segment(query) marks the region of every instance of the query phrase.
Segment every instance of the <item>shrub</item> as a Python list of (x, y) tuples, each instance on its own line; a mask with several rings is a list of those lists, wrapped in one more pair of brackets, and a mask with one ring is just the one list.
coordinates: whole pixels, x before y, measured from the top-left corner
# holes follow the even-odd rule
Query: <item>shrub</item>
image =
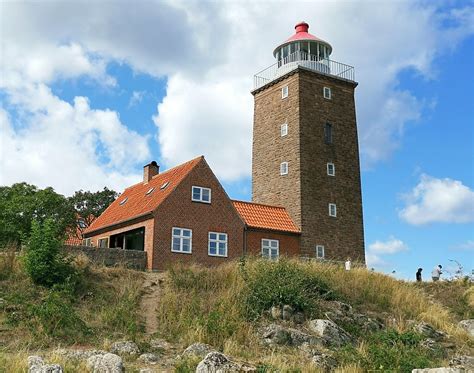
[(304, 312), (313, 315), (318, 311), (317, 300), (333, 298), (328, 284), (315, 274), (305, 270), (305, 267), (301, 264), (283, 259), (275, 262), (261, 260), (256, 262), (251, 268), (241, 265), (242, 274), (246, 282), (246, 286), (243, 297), (244, 312), (248, 318), (253, 319), (257, 318), (266, 310), (275, 305), (291, 305), (295, 310)]
[(64, 283), (66, 279), (74, 277), (75, 271), (64, 258), (60, 253), (61, 242), (58, 238), (57, 230), (53, 220), (48, 219), (42, 224), (36, 221), (32, 222), (31, 234), (24, 259), (25, 269), (32, 281), (36, 284), (51, 287), (56, 284)]

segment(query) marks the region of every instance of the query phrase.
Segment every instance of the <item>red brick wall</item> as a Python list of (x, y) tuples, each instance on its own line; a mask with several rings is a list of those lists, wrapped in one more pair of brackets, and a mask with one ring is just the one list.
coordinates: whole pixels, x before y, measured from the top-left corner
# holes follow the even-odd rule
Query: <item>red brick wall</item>
[(97, 248), (98, 244), (98, 239), (103, 238), (109, 238), (109, 244), (110, 242), (110, 236), (116, 234), (143, 227), (145, 228), (144, 247), (147, 254), (147, 268), (152, 270), (152, 262), (151, 262), (153, 247), (154, 223), (154, 219), (149, 219), (138, 223), (132, 224), (128, 226), (98, 234), (89, 237), (92, 239), (92, 245)]
[[(155, 212), (154, 241), (154, 248), (152, 262), (152, 269), (166, 269), (172, 263), (180, 261), (186, 263), (199, 263), (205, 265), (217, 265), (231, 259), (240, 257), (243, 253), (243, 238), (244, 224), (221, 185), (205, 161), (203, 159), (177, 187), (177, 188), (158, 208)], [(171, 252), (172, 227), (192, 229), (192, 254)], [(208, 255), (208, 231), (228, 233), (228, 257), (213, 257)], [(191, 189), (193, 185), (210, 188), (212, 192), (210, 204), (195, 202), (191, 201)]]
[(284, 256), (291, 257), (300, 255), (300, 239), (299, 235), (287, 234), (275, 232), (267, 231), (253, 230), (249, 229), (246, 233), (247, 251), (247, 255), (252, 255), (261, 256), (261, 243), (262, 239), (270, 239), (279, 240), (279, 255)]

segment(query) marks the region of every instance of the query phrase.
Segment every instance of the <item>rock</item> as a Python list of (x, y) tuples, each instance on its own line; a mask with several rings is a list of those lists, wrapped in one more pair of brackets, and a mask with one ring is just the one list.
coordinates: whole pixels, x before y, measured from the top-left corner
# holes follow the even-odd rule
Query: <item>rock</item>
[(412, 373), (466, 373), (464, 369), (460, 368), (452, 368), (442, 367), (440, 368), (434, 368), (418, 369), (414, 369), (413, 368)]
[(432, 326), (427, 323), (423, 322), (421, 322), (414, 325), (413, 330), (418, 333), (419, 333), (425, 337), (438, 341), (444, 339), (446, 335), (446, 334), (433, 328)]
[(337, 360), (331, 356), (327, 354), (321, 352), (317, 352), (319, 353), (314, 354), (311, 359), (312, 363), (317, 367), (325, 371), (329, 372), (334, 370), (337, 366)]
[(474, 371), (474, 356), (467, 356), (463, 355), (465, 356), (457, 356), (453, 357), (449, 363), (450, 368), (451, 367), (462, 368), (469, 370), (467, 371)]
[(112, 344), (110, 351), (113, 354), (121, 354), (136, 355), (140, 353), (140, 351), (136, 343), (129, 341), (120, 341)]
[(382, 330), (384, 326), (383, 325), (382, 323), (375, 319), (371, 318), (366, 315), (362, 314), (354, 313), (352, 316), (352, 318), (357, 325), (361, 328), (363, 332), (370, 333), (376, 332)]
[(163, 339), (152, 339), (149, 343), (149, 344), (152, 349), (159, 350), (167, 350), (173, 347), (172, 346), (172, 345), (165, 340)]
[(352, 342), (352, 337), (335, 323), (329, 320), (320, 319), (310, 320), (308, 324), (309, 329), (315, 333), (324, 340), (324, 344), (328, 346), (335, 347), (340, 347), (348, 343)]
[(195, 343), (189, 346), (183, 351), (182, 356), (187, 357), (192, 356), (196, 356), (198, 357), (203, 358), (208, 354), (211, 352), (215, 352), (215, 349), (211, 346), (207, 344), (201, 343)]
[(140, 368), (139, 371), (139, 373), (153, 373), (153, 371), (149, 368)]
[(270, 310), (270, 314), (272, 318), (276, 320), (281, 318), (282, 316), (282, 311), (280, 306), (272, 306)]
[(305, 319), (305, 315), (301, 312), (296, 312), (293, 316), (293, 320), (295, 323), (300, 324), (304, 323)]
[(87, 366), (89, 370), (93, 373), (120, 373), (124, 372), (123, 362), (121, 357), (115, 354), (111, 353), (107, 353), (103, 355), (100, 354), (91, 356), (87, 360)]
[(61, 366), (57, 364), (45, 364), (43, 359), (39, 356), (30, 356), (27, 358), (28, 364), (28, 372), (31, 373), (63, 373), (63, 370)]
[(351, 314), (352, 312), (352, 306), (348, 304), (338, 301), (330, 301), (328, 303), (331, 308), (337, 312), (344, 314)]
[(294, 309), (289, 305), (284, 305), (282, 311), (282, 319), (285, 320), (289, 320), (292, 318), (294, 311)]
[(300, 346), (304, 343), (311, 345), (321, 345), (322, 341), (318, 338), (314, 336), (307, 334), (296, 329), (290, 328), (285, 328), (279, 325), (275, 324), (271, 324), (261, 328), (259, 331), (260, 334), (265, 343), (277, 345), (287, 345)]
[(159, 361), (159, 357), (155, 354), (151, 353), (145, 353), (141, 355), (140, 355), (137, 360), (146, 364), (155, 364)]
[(474, 319), (466, 319), (468, 320), (464, 320), (460, 321), (458, 325), (469, 333), (471, 337), (474, 337)]
[(65, 349), (58, 349), (53, 352), (55, 353), (62, 356), (67, 360), (86, 360), (90, 357), (94, 355), (104, 355), (108, 352), (107, 351), (101, 350), (85, 350)]
[(221, 353), (214, 351), (207, 354), (205, 358), (199, 363), (196, 369), (196, 373), (216, 373), (239, 372), (255, 372), (258, 370), (256, 368), (246, 363), (239, 363), (232, 361), (225, 355)]

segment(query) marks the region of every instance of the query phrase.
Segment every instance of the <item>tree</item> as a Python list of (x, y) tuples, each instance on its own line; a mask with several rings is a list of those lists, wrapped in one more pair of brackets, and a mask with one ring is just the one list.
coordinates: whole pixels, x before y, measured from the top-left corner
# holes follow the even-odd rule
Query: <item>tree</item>
[(40, 189), (35, 186), (23, 182), (15, 184), (9, 187), (5, 186), (0, 187), (0, 247), (10, 243), (19, 247), (21, 244), (26, 242), (30, 234), (32, 221), (37, 220), (40, 224), (47, 219), (51, 219), (57, 228), (56, 231), (59, 237), (63, 236), (67, 228), (75, 225), (76, 219), (75, 212), (73, 208), (66, 197), (55, 192), (53, 188), (49, 187), (44, 189)]
[(101, 191), (93, 192), (80, 190), (75, 192), (73, 196), (68, 199), (81, 219), (89, 226), (95, 218), (102, 214), (109, 205), (118, 197), (118, 193), (106, 187)]

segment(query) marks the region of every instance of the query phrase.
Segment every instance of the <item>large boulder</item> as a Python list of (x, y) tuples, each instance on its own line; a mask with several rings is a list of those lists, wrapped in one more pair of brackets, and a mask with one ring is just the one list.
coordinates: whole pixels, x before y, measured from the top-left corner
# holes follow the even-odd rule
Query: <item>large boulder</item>
[(474, 337), (474, 319), (466, 319), (468, 320), (464, 320), (460, 321), (458, 325), (469, 333), (471, 337)]
[(155, 350), (167, 350), (172, 348), (172, 346), (170, 343), (163, 339), (151, 339), (149, 343), (150, 347)]
[(182, 356), (184, 357), (188, 357), (195, 356), (200, 358), (204, 358), (207, 354), (216, 350), (211, 346), (210, 345), (198, 342), (199, 343), (194, 343), (189, 346), (183, 351)]
[(155, 354), (151, 353), (144, 353), (138, 357), (137, 361), (147, 364), (155, 364), (159, 361), (159, 357)]
[(255, 372), (258, 370), (256, 368), (246, 363), (238, 363), (231, 360), (225, 355), (219, 352), (214, 351), (207, 354), (205, 358), (199, 363), (196, 369), (196, 373), (216, 373), (239, 372)]
[(352, 337), (346, 332), (336, 324), (330, 320), (320, 319), (315, 319), (308, 322), (308, 328), (324, 341), (324, 344), (330, 347), (340, 347), (344, 345), (352, 342)]
[(91, 373), (120, 373), (124, 372), (124, 368), (122, 358), (116, 354), (110, 353), (103, 354), (105, 355), (100, 354), (91, 356), (87, 360), (87, 367)]
[(141, 352), (140, 351), (137, 345), (137, 344), (131, 341), (120, 341), (112, 344), (110, 351), (111, 353), (121, 355), (123, 354), (128, 355), (137, 355)]
[(268, 344), (277, 345), (285, 345), (300, 346), (305, 343), (309, 345), (321, 345), (322, 341), (318, 338), (312, 335), (303, 332), (297, 329), (290, 328), (286, 328), (277, 324), (270, 324), (270, 325), (260, 328), (259, 333), (264, 342)]
[(424, 322), (419, 322), (421, 323), (416, 323), (413, 328), (414, 331), (418, 333), (427, 338), (437, 341), (443, 340), (446, 336), (447, 335), (443, 332), (437, 330), (429, 324)]
[(44, 360), (39, 356), (30, 356), (27, 358), (28, 366), (28, 373), (63, 373), (63, 370), (61, 366), (57, 364), (45, 364)]

